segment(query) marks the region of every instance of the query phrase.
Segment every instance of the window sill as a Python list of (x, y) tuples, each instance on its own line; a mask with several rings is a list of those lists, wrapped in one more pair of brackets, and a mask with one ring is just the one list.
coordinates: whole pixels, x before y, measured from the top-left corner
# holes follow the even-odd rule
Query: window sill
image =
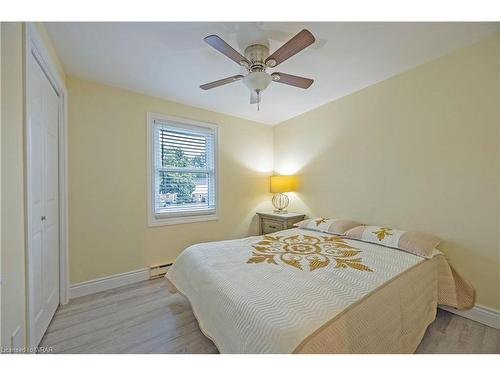
[(166, 216), (162, 217), (161, 215), (150, 217), (148, 225), (150, 227), (162, 226), (173, 225), (197, 222), (219, 220), (217, 214), (201, 214), (203, 215), (182, 216), (178, 216), (174, 217), (170, 216)]

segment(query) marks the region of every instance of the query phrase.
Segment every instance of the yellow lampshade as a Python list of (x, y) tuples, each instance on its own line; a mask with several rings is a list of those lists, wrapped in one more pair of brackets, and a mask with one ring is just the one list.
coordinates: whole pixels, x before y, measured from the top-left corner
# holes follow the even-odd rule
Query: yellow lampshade
[(271, 193), (278, 193), (291, 192), (296, 190), (297, 186), (297, 176), (271, 176), (270, 181), (270, 189)]

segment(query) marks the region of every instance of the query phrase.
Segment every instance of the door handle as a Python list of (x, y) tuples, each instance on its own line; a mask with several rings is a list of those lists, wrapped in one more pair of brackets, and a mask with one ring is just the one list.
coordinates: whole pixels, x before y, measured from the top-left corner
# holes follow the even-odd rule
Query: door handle
[(47, 220), (46, 216), (41, 216), (41, 221), (43, 221)]

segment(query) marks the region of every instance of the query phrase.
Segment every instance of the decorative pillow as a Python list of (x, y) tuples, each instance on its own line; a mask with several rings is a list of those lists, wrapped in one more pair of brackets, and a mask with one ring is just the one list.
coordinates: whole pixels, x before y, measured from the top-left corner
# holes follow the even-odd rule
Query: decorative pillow
[(354, 221), (346, 220), (341, 220), (325, 218), (314, 218), (304, 220), (295, 224), (296, 227), (318, 231), (332, 234), (341, 235), (345, 232), (360, 225), (360, 223)]
[(362, 225), (351, 229), (344, 233), (345, 236), (350, 238), (372, 243), (380, 244), (384, 246), (400, 249), (429, 259), (432, 255), (434, 248), (440, 243), (440, 239), (434, 236), (420, 232), (399, 230), (386, 227), (374, 226), (366, 226)]

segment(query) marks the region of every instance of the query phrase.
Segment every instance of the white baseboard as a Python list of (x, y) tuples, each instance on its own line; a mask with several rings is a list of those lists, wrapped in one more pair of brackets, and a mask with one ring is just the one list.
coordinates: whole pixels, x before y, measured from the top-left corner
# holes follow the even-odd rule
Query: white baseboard
[(149, 279), (149, 268), (144, 268), (124, 273), (118, 274), (70, 285), (69, 294), (70, 299), (88, 295), (123, 286), (140, 281), (144, 281)]
[(458, 310), (454, 308), (446, 306), (439, 305), (438, 307), (444, 310), (455, 314), (475, 321), (500, 330), (500, 311), (483, 306), (479, 305), (474, 306), (471, 310)]

